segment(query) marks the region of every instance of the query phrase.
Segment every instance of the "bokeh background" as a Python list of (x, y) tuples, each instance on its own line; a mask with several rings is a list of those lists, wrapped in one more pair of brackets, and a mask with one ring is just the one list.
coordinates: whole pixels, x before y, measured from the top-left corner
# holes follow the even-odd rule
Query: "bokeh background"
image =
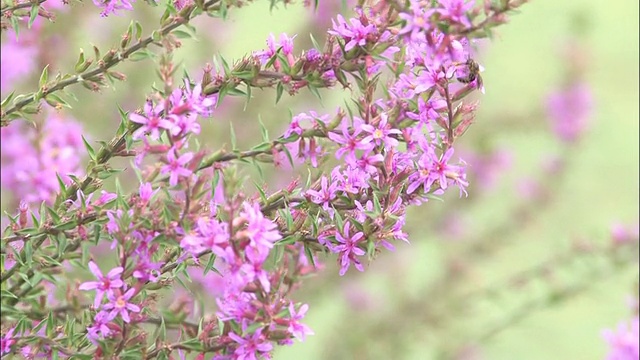
[[(303, 343), (276, 350), (275, 359), (426, 359), (447, 358), (470, 359), (602, 359), (607, 351), (601, 332), (630, 317), (628, 301), (637, 291), (638, 267), (634, 261), (613, 269), (602, 256), (584, 256), (573, 262), (561, 260), (538, 271), (526, 287), (514, 285), (540, 266), (577, 247), (611, 242), (611, 229), (617, 224), (636, 229), (639, 215), (638, 1), (534, 0), (511, 17), (510, 23), (497, 29), (494, 39), (480, 43), (477, 60), (483, 65), (486, 94), (477, 96), (479, 109), (475, 123), (462, 140), (456, 154), (469, 162), (472, 181), (468, 198), (458, 199), (457, 192), (409, 211), (407, 225), (411, 245), (398, 244), (396, 252), (385, 252), (362, 273), (352, 271), (339, 278), (333, 257), (324, 259), (325, 268), (307, 281), (294, 297), (311, 305), (305, 322), (316, 332)], [(270, 11), (268, 1), (258, 1), (243, 8), (230, 11), (228, 20), (196, 18), (197, 40), (185, 40), (173, 59), (197, 80), (205, 63), (220, 55), (235, 60), (264, 47), (268, 34), (294, 33), (297, 52), (311, 46), (310, 31), (321, 42), (329, 22), (298, 4)], [(349, 93), (339, 89), (322, 91), (322, 102), (306, 92), (275, 105), (275, 91), (255, 91), (246, 111), (244, 100), (229, 98), (200, 135), (200, 142), (213, 149), (229, 142), (229, 122), (233, 122), (240, 149), (252, 145), (260, 136), (256, 126), (260, 117), (274, 137), (284, 131), (292, 113), (310, 110), (333, 115)], [(81, 47), (90, 54), (92, 43), (103, 49), (117, 43), (132, 17), (130, 13), (102, 18), (91, 2), (67, 5), (54, 23), (44, 25), (41, 41), (48, 44), (38, 62), (51, 62), (51, 70), (70, 71)], [(81, 88), (71, 89), (79, 99), (63, 114), (81, 121), (92, 141), (110, 139), (119, 122), (116, 104), (129, 111), (139, 107), (158, 79), (149, 61), (118, 66), (129, 79), (98, 95)], [(561, 87), (574, 63), (564, 55), (570, 43), (579, 46), (571, 52), (584, 62), (580, 80), (588, 85), (593, 99), (586, 127), (576, 142), (563, 142), (554, 134), (545, 104), (549, 94)], [(159, 10), (141, 2), (135, 5), (135, 17), (142, 20), (146, 33), (157, 26)], [(27, 91), (37, 85), (38, 69), (14, 84), (19, 91)], [(1, 209), (14, 213), (17, 199), (3, 188)], [(272, 191), (294, 176), (265, 173)], [(343, 6), (340, 0), (320, 0), (323, 11), (336, 12)], [(133, 188), (135, 176), (126, 171), (120, 181)], [(580, 290), (569, 294), (562, 290), (575, 285)], [(247, 176), (258, 176), (248, 168)]]

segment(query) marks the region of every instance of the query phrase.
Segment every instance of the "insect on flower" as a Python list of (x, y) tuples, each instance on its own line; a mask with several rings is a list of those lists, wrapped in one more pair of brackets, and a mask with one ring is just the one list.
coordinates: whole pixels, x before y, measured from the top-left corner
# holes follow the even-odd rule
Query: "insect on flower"
[(463, 65), (467, 68), (463, 72), (463, 76), (458, 76), (456, 79), (462, 83), (467, 84), (471, 83), (476, 81), (475, 85), (476, 89), (482, 89), (483, 85), (482, 77), (480, 75), (482, 68), (476, 61), (471, 58), (468, 58), (467, 61), (459, 65)]

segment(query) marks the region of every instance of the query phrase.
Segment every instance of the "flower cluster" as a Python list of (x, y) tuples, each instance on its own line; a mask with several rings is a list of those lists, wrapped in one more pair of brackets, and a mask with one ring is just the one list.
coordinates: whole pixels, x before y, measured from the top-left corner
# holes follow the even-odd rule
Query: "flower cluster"
[(81, 175), (81, 159), (80, 154), (84, 153), (84, 148), (82, 136), (83, 130), (81, 125), (71, 118), (65, 118), (55, 114), (48, 116), (44, 123), (35, 127), (28, 127), (23, 124), (0, 129), (0, 159), (3, 169), (0, 179), (0, 185), (6, 190), (12, 193), (16, 199), (21, 199), (30, 204), (45, 202), (52, 203), (60, 187), (58, 176), (68, 185), (71, 181), (69, 175)]
[[(7, 243), (23, 245), (2, 274), (5, 302), (13, 312), (42, 290), (41, 279), (52, 282), (54, 271), (66, 266), (87, 267), (96, 279), (66, 288), (69, 308), (84, 315), (81, 319), (83, 347), (91, 347), (93, 357), (169, 358), (174, 350), (197, 353), (199, 358), (213, 352), (217, 360), (269, 358), (275, 345), (289, 345), (314, 333), (302, 322), (310, 306), (292, 301), (291, 294), (306, 276), (322, 267), (318, 256), (323, 252), (337, 255), (340, 276), (353, 266), (359, 271), (383, 249), (394, 250), (394, 241), (409, 242), (404, 228), (406, 210), (457, 186), (461, 195), (467, 193), (465, 162), (453, 160), (454, 144), (472, 123), (476, 106), (465, 97), (482, 87), (481, 68), (473, 59), (474, 19), (478, 14), (471, 1), (410, 1), (409, 9), (383, 2), (357, 9), (351, 19), (338, 14), (323, 46), (295, 52), (293, 35), (269, 36), (266, 48), (230, 65), (224, 60), (214, 76), (208, 65), (199, 83), (188, 79), (177, 88), (172, 80), (176, 69), (170, 53), (179, 47), (178, 36), (170, 33), (196, 13), (226, 16), (227, 1), (210, 8), (207, 2), (169, 4), (161, 30), (142, 40), (138, 24), (132, 24), (118, 48), (101, 57), (96, 49), (97, 64), (91, 79), (83, 75), (91, 64), (82, 54), (76, 75), (67, 78), (96, 90), (103, 80), (120, 76), (108, 69), (150, 43), (163, 46), (158, 72), (164, 85), (155, 89), (138, 111), (121, 112), (122, 120), (113, 141), (102, 142), (98, 152), (79, 136), (81, 129), (52, 115), (43, 126), (29, 132), (16, 126), (2, 130), (3, 184), (26, 201), (12, 222)], [(212, 152), (195, 139), (201, 132), (200, 118), (210, 117), (227, 96), (251, 96), (251, 88), (275, 88), (278, 101), (285, 92), (295, 96), (303, 88), (320, 97), (319, 89), (340, 85), (351, 90), (354, 105), (342, 106), (334, 116), (307, 111), (295, 115), (282, 135), (273, 140), (263, 128), (263, 142), (245, 151), (238, 148), (233, 134), (228, 146)], [(249, 195), (239, 164), (251, 163), (262, 173), (261, 162), (277, 165), (288, 159), (295, 172), (297, 164), (310, 162), (305, 186), (297, 180), (272, 193), (265, 184)], [(30, 354), (72, 355), (52, 332), (75, 332), (75, 325), (49, 325), (60, 322), (55, 311), (32, 329), (35, 334), (47, 323), (44, 335), (33, 335), (36, 342), (27, 344), (13, 328), (2, 337), (2, 354), (28, 346)], [(114, 157), (133, 157), (132, 166), (139, 180), (138, 191), (126, 195), (117, 181), (115, 193), (104, 191), (94, 200), (102, 181), (118, 173), (108, 162)], [(178, 281), (190, 293), (192, 278), (204, 284), (217, 284), (203, 292), (214, 299), (197, 305), (172, 291), (166, 296), (172, 303), (168, 310), (155, 311), (163, 305), (165, 291)], [(131, 9), (131, 1), (98, 1), (103, 17), (121, 9)], [(69, 177), (78, 173), (80, 147), (86, 147), (91, 158), (84, 178)], [(44, 73), (41, 93), (47, 102), (57, 102), (47, 91), (69, 85), (58, 81), (48, 82)], [(29, 101), (19, 97), (2, 122), (8, 124)], [(26, 219), (29, 203), (45, 201), (29, 228)], [(146, 345), (147, 326), (157, 326), (154, 346)], [(115, 260), (115, 264), (106, 272), (93, 259)], [(15, 326), (23, 336), (32, 330), (22, 320)], [(139, 45), (127, 50), (131, 37), (137, 36)], [(51, 307), (55, 302), (40, 297), (40, 305)], [(37, 336), (48, 336), (52, 342), (37, 342)]]

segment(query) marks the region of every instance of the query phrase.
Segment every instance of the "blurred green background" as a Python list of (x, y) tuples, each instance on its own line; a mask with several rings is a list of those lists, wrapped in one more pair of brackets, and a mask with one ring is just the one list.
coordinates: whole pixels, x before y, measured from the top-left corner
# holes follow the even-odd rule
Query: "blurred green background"
[[(482, 46), (480, 60), (487, 94), (481, 96), (477, 121), (462, 140), (462, 146), (474, 150), (479, 142), (490, 148), (508, 149), (512, 164), (493, 189), (485, 193), (471, 185), (469, 198), (457, 199), (457, 193), (410, 210), (406, 228), (412, 244), (397, 244), (396, 253), (384, 252), (361, 273), (351, 271), (344, 277), (338, 277), (334, 259), (326, 259), (326, 269), (307, 281), (296, 294), (296, 299), (311, 305), (305, 322), (316, 332), (303, 343), (276, 350), (275, 359), (435, 359), (440, 351), (470, 344), (468, 355), (459, 359), (602, 359), (607, 349), (600, 332), (631, 316), (625, 300), (634, 293), (638, 272), (636, 263), (598, 282), (587, 277), (603, 261), (586, 262), (564, 274), (563, 281), (590, 284), (587, 289), (571, 297), (528, 311), (523, 319), (479, 342), (473, 334), (482, 334), (507, 315), (511, 306), (527, 302), (531, 291), (514, 292), (503, 299), (487, 301), (450, 316), (446, 321), (437, 316), (439, 307), (455, 297), (473, 303), (476, 289), (502, 282), (569, 249), (573, 240), (587, 239), (606, 244), (612, 222), (636, 223), (638, 219), (639, 174), (638, 51), (638, 1), (535, 0), (511, 16), (510, 23), (497, 29), (494, 41)], [(297, 52), (311, 46), (307, 33), (311, 30), (320, 41), (327, 24), (311, 21), (310, 11), (296, 4), (269, 12), (267, 0), (231, 11), (228, 20), (198, 18), (194, 23), (198, 30), (198, 42), (186, 41), (173, 57), (197, 79), (204, 64), (221, 53), (226, 59), (237, 59), (252, 51), (262, 49), (269, 33), (299, 34), (295, 41)], [(562, 82), (564, 64), (557, 51), (571, 35), (576, 15), (587, 25), (579, 37), (589, 56), (586, 80), (594, 92), (595, 108), (587, 135), (568, 152), (565, 175), (556, 178), (545, 174), (541, 167), (546, 158), (565, 153), (551, 133), (541, 109), (546, 95)], [(284, 130), (289, 119), (288, 108), (294, 113), (310, 109), (331, 114), (343, 103), (343, 90), (324, 91), (322, 104), (307, 93), (295, 98), (286, 98), (276, 106), (274, 90), (256, 91), (247, 111), (243, 112), (244, 100), (231, 99), (202, 133), (200, 141), (213, 149), (228, 141), (228, 122), (232, 120), (241, 144), (251, 145), (259, 115), (274, 135)], [(119, 122), (115, 102), (130, 111), (142, 105), (153, 81), (158, 81), (152, 66), (126, 64), (118, 68), (130, 78), (115, 91), (105, 90), (100, 100), (84, 89), (73, 89), (80, 100), (69, 113), (82, 122), (96, 140), (108, 140)], [(92, 42), (104, 48), (115, 42), (127, 27), (131, 13), (98, 20), (98, 12), (89, 2), (75, 7), (51, 26), (51, 33), (59, 31), (66, 44), (51, 51), (61, 58), (57, 68), (70, 69), (81, 46), (88, 53)], [(477, 257), (459, 258), (463, 281), (447, 294), (434, 287), (470, 237), (485, 242), (483, 235), (506, 239), (506, 245)], [(542, 179), (551, 192), (550, 200), (541, 205), (529, 204), (516, 192), (521, 178)], [(157, 25), (158, 12), (141, 3), (136, 5), (137, 15), (144, 16), (145, 34)], [(466, 235), (458, 239), (442, 229), (453, 215)], [(516, 208), (527, 208), (528, 221), (513, 223)], [(548, 284), (534, 291), (544, 292)]]

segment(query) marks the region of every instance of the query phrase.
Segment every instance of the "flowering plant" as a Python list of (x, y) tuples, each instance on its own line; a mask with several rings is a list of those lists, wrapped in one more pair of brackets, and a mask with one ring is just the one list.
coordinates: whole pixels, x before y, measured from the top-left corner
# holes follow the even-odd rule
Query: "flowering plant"
[[(149, 4), (161, 7), (160, 27), (145, 37), (142, 24), (133, 19), (118, 44), (105, 51), (94, 45), (92, 57), (80, 52), (72, 72), (53, 75), (53, 65), (44, 66), (35, 90), (21, 94), (7, 89), (36, 64), (3, 60), (3, 73), (13, 74), (2, 84), (2, 187), (11, 191), (17, 213), (8, 217), (2, 240), (2, 356), (21, 354), (27, 358), (109, 359), (164, 359), (183, 358), (246, 359), (269, 358), (277, 346), (290, 345), (314, 333), (303, 319), (314, 307), (293, 300), (292, 293), (322, 267), (326, 258), (336, 258), (341, 277), (354, 269), (361, 272), (382, 252), (410, 242), (404, 226), (407, 208), (421, 206), (455, 188), (460, 198), (468, 194), (467, 162), (456, 157), (456, 142), (473, 124), (478, 103), (473, 97), (483, 93), (482, 68), (475, 60), (478, 43), (507, 20), (506, 14), (524, 4), (525, 0), (484, 1), (479, 4), (463, 0), (360, 1), (350, 14), (333, 14), (322, 46), (311, 36), (311, 47), (299, 50), (300, 35), (269, 35), (265, 49), (258, 49), (233, 62), (217, 56), (213, 64), (204, 65), (199, 79), (187, 73), (178, 78), (176, 57), (184, 39), (195, 38), (200, 14), (225, 19), (248, 0), (173, 1)], [(276, 104), (289, 97), (311, 93), (321, 101), (327, 89), (343, 90), (351, 100), (331, 111), (306, 110), (291, 115), (287, 128), (277, 133), (259, 120), (259, 140), (249, 147), (230, 121), (229, 136), (216, 148), (204, 143), (206, 119), (221, 119), (235, 98), (244, 98), (249, 109), (263, 97), (262, 89), (273, 89)], [(96, 140), (66, 113), (77, 96), (72, 92), (77, 83), (96, 93), (110, 86), (119, 88), (128, 75), (114, 69), (126, 63), (152, 60), (160, 82), (146, 88), (146, 100), (127, 106), (109, 105), (118, 110), (119, 124), (112, 138)], [(13, 53), (35, 54), (47, 20), (67, 5), (44, 0), (2, 5), (3, 23)], [(126, 16), (134, 7), (131, 1), (95, 1), (101, 17)], [(568, 101), (560, 94), (549, 101), (557, 116), (563, 116)], [(578, 136), (574, 128), (559, 130), (570, 141)], [(119, 158), (130, 159), (130, 169), (117, 169)], [(266, 180), (275, 171), (282, 175), (279, 182)], [(323, 1), (305, 4), (322, 10)], [(582, 92), (569, 98), (584, 102)], [(105, 183), (114, 182), (114, 190), (106, 191)], [(271, 7), (290, 2), (271, 0)]]

